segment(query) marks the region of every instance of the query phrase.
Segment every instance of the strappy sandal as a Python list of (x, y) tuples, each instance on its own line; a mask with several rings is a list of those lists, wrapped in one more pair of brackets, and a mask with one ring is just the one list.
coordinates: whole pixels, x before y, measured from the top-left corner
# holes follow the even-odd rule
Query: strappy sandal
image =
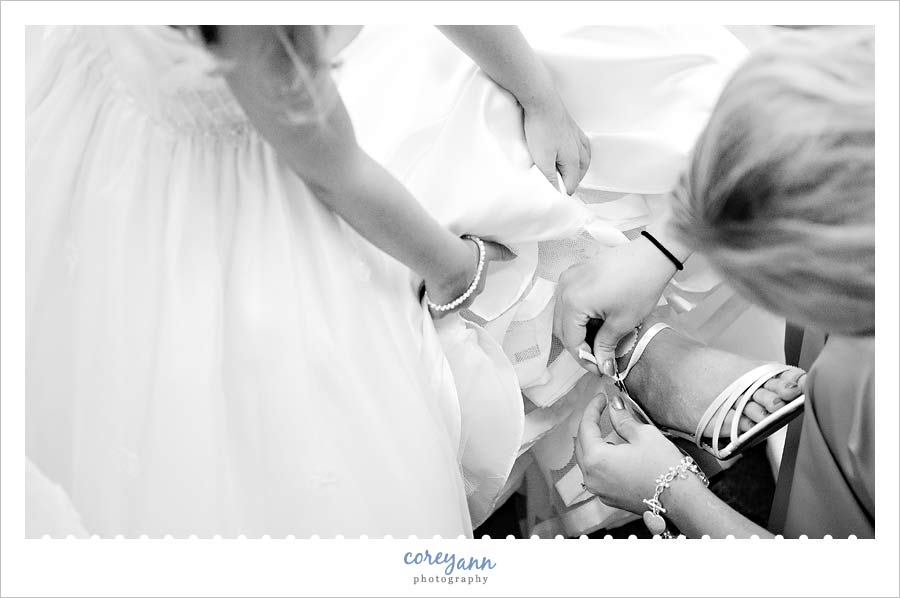
[[(728, 460), (762, 441), (801, 413), (805, 402), (805, 395), (799, 396), (743, 433), (738, 432), (740, 418), (756, 391), (772, 378), (793, 368), (784, 364), (768, 363), (756, 367), (742, 375), (729, 385), (715, 398), (701, 417), (693, 434), (671, 429), (655, 424), (649, 416), (629, 394), (624, 381), (654, 336), (670, 326), (662, 322), (658, 322), (649, 328), (636, 344), (625, 370), (620, 373), (616, 367), (615, 383), (640, 416), (668, 436), (687, 439), (719, 460)], [(722, 437), (726, 417), (733, 408), (735, 413), (731, 423), (730, 437)], [(710, 439), (702, 434), (713, 421), (713, 432)]]

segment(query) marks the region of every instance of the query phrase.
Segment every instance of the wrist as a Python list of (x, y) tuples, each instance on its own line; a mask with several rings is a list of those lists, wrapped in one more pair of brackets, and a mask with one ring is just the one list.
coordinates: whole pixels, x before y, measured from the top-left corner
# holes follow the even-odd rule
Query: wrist
[(555, 110), (562, 105), (562, 100), (557, 92), (550, 73), (538, 59), (534, 70), (535, 78), (531, 84), (525, 86), (514, 95), (525, 112), (529, 114), (536, 114)]
[(675, 479), (661, 498), (661, 503), (666, 510), (666, 517), (679, 529), (685, 529), (685, 522), (689, 519), (692, 509), (704, 510), (702, 505), (708, 502), (704, 499), (712, 493), (705, 484), (696, 475), (689, 475), (686, 479)]
[(677, 235), (672, 232), (668, 224), (668, 217), (663, 217), (647, 226), (646, 231), (651, 234), (671, 253), (681, 262), (684, 263), (691, 256), (692, 252), (680, 239)]
[(652, 497), (646, 498), (641, 501), (648, 507), (643, 513), (644, 522), (652, 534), (660, 535), (664, 538), (672, 538), (672, 534), (667, 530), (666, 519), (680, 527), (678, 513), (682, 505), (688, 505), (695, 504), (698, 492), (705, 492), (709, 481), (704, 473), (690, 456), (684, 455), (679, 463), (657, 477), (655, 481), (656, 485)]
[(674, 263), (652, 243), (649, 239), (642, 235), (640, 235), (630, 242), (640, 248), (638, 252), (641, 256), (642, 267), (646, 269), (647, 276), (660, 285), (664, 285), (679, 271)]
[(440, 264), (433, 275), (426, 278), (426, 289), (431, 299), (436, 303), (442, 304), (452, 301), (464, 293), (471, 283), (478, 263), (478, 249), (474, 242), (468, 241), (457, 237), (449, 254), (449, 261), (444, 264)]

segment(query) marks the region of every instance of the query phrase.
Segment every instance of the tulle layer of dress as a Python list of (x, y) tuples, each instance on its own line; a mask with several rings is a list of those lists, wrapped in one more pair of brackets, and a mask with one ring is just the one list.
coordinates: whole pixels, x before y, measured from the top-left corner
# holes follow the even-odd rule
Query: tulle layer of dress
[(470, 535), (472, 530), (458, 459), (460, 416), (453, 378), (427, 311), (418, 303), (409, 271), (371, 246), (322, 205), (250, 128), (219, 77), (208, 75), (203, 53), (166, 27), (58, 30), (44, 41), (43, 54), (29, 82), (27, 133), (27, 454), (46, 475), (67, 490), (89, 533), (102, 535), (295, 536)]
[[(366, 28), (343, 54), (337, 78), (363, 147), (394, 172), (437, 219), (458, 233), (474, 233), (509, 245), (519, 256), (513, 262), (491, 265), (484, 293), (461, 315), (437, 322), (447, 355), (467, 354), (471, 361), (464, 366), (451, 358), (463, 408), (463, 434), (469, 427), (464, 413), (481, 414), (470, 405), (496, 401), (497, 388), (480, 382), (511, 363), (521, 391), (524, 421), (511, 470), (501, 460), (513, 442), (514, 431), (500, 426), (491, 438), (493, 471), (511, 471), (498, 494), (499, 480), (476, 475), (464, 468), (469, 485), (492, 490), (469, 496), (470, 509), (478, 522), (516, 489), (526, 487), (529, 505), (525, 533), (578, 535), (623, 523), (632, 515), (608, 507), (579, 488), (572, 493), (565, 478), (574, 466), (573, 441), (585, 406), (606, 383), (586, 374), (552, 334), (553, 301), (560, 272), (634, 236), (660, 213), (726, 81), (747, 50), (723, 27), (720, 26), (523, 28), (527, 38), (549, 69), (564, 101), (591, 141), (592, 163), (574, 198), (558, 194), (532, 164), (522, 134), (521, 107), (433, 29), (396, 27)], [(684, 331), (703, 341), (715, 340), (747, 307), (698, 256), (667, 287), (657, 311)], [(475, 360), (473, 354), (496, 355), (487, 342), (497, 343), (505, 358)], [(447, 332), (453, 328), (479, 331), (465, 339)], [(370, 94), (375, 87), (390, 90), (388, 94)], [(483, 463), (487, 454), (481, 451), (473, 463)]]
[[(532, 165), (522, 135), (520, 107), (433, 28), (367, 27), (343, 53), (335, 75), (363, 147), (397, 176), (438, 220), (456, 232), (477, 234), (510, 245), (518, 259), (489, 268), (486, 290), (469, 310), (434, 323), (416, 298), (417, 281), (406, 269), (377, 251), (322, 206), (252, 131), (205, 56), (171, 28), (61, 29), (45, 39), (29, 76), (27, 151), (28, 310), (27, 457), (68, 492), (89, 533), (137, 535), (467, 535), (535, 469), (528, 490), (539, 511), (573, 535), (617, 523), (626, 516), (591, 498), (562, 498), (556, 484), (571, 464), (572, 438), (584, 404), (598, 389), (551, 335), (552, 299), (561, 270), (626, 240), (658, 213), (728, 75), (744, 54), (743, 47), (721, 27), (639, 28), (591, 27), (525, 32), (553, 74), (569, 108), (592, 142), (593, 164), (575, 198), (560, 196)], [(713, 337), (742, 307), (700, 260), (696, 259), (668, 288), (660, 306), (701, 339)]]

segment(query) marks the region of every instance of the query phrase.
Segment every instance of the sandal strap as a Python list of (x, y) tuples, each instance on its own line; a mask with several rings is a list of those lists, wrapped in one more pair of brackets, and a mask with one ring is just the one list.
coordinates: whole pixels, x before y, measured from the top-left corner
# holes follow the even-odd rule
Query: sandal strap
[(623, 382), (630, 372), (632, 368), (636, 365), (640, 358), (652, 339), (660, 332), (665, 329), (670, 328), (670, 326), (664, 322), (658, 322), (647, 330), (643, 336), (637, 342), (626, 367), (618, 376), (618, 381)]
[[(664, 322), (658, 322), (650, 327), (638, 341), (633, 350), (626, 368), (619, 373), (615, 381), (622, 383), (639, 360), (652, 339), (661, 331), (671, 327)], [(631, 397), (626, 392), (625, 397), (636, 412), (648, 423), (657, 426), (643, 408)]]
[(726, 417), (733, 407), (735, 412), (731, 428), (731, 440), (738, 439), (739, 420), (750, 401), (754, 393), (770, 379), (791, 368), (787, 365), (772, 363), (767, 363), (752, 369), (739, 377), (721, 392), (709, 406), (700, 419), (695, 432), (695, 443), (699, 448), (702, 444), (703, 434), (709, 423), (715, 418), (712, 434), (711, 448), (718, 453), (719, 442)]
[[(752, 369), (739, 377), (726, 387), (708, 407), (700, 419), (692, 439), (697, 447), (704, 448), (703, 434), (709, 423), (715, 419), (711, 441), (708, 447), (716, 458), (725, 458), (719, 449), (720, 441), (726, 417), (733, 407), (735, 414), (731, 426), (731, 442), (735, 443), (739, 436), (739, 426), (740, 418), (756, 391), (772, 378), (791, 369), (791, 366), (775, 363), (766, 363)], [(661, 331), (671, 327), (664, 322), (658, 322), (647, 330), (637, 343), (625, 369), (620, 372), (617, 381), (623, 382), (640, 359), (651, 341)], [(631, 397), (627, 397), (630, 404), (649, 422), (653, 423), (649, 416)]]

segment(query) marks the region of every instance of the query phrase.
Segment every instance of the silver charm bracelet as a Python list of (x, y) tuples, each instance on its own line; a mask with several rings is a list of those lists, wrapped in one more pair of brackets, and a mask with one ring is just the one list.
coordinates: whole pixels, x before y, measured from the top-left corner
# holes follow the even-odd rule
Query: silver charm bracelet
[(689, 473), (695, 474), (708, 488), (709, 479), (690, 456), (685, 455), (678, 465), (669, 468), (667, 472), (656, 479), (656, 487), (653, 497), (649, 499), (643, 499), (643, 503), (650, 507), (643, 514), (643, 520), (648, 529), (654, 536), (659, 535), (664, 538), (671, 538), (675, 537), (666, 529), (666, 522), (662, 516), (666, 511), (660, 502), (660, 498), (664, 491), (677, 479), (687, 479)]

